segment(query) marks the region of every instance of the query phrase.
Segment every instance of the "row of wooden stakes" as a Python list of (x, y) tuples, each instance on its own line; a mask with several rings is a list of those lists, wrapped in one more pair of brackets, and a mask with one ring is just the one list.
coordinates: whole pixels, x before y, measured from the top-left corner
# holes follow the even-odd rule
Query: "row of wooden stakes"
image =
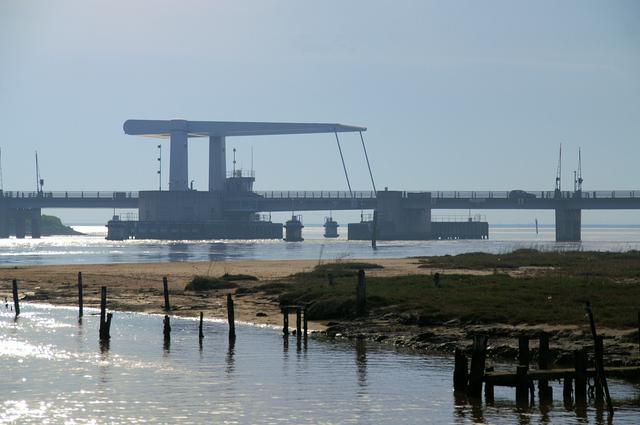
[[(301, 338), (304, 334), (305, 340), (308, 335), (308, 330), (307, 307), (302, 305), (286, 305), (281, 307), (281, 311), (283, 315), (283, 334), (286, 338), (289, 334), (289, 314), (296, 312), (296, 337)], [(102, 285), (101, 289), (100, 312), (99, 341), (106, 341), (110, 340), (110, 331), (113, 313), (107, 311), (107, 287)], [(229, 338), (234, 340), (236, 336), (235, 327), (235, 310), (233, 298), (231, 294), (227, 294), (227, 317), (229, 328)], [(78, 316), (81, 321), (84, 313), (83, 310), (84, 305), (83, 298), (83, 281), (82, 272), (78, 272)], [(18, 283), (15, 278), (12, 282), (12, 287), (15, 315), (16, 319), (20, 314), (20, 309), (18, 293)], [(163, 277), (164, 311), (168, 313), (171, 309), (167, 277)], [(163, 333), (165, 340), (170, 339), (171, 330), (170, 317), (166, 313), (163, 320)], [(203, 312), (200, 312), (199, 333), (200, 340), (204, 338), (203, 327)], [(358, 292), (363, 292), (364, 280), (364, 271), (359, 276)]]

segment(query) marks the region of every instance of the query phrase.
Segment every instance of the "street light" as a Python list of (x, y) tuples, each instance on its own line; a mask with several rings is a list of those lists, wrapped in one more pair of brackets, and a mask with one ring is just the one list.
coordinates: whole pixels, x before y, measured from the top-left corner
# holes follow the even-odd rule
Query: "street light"
[(158, 165), (159, 167), (157, 172), (159, 180), (159, 191), (163, 190), (162, 189), (162, 151), (160, 143), (159, 145), (158, 143), (157, 147), (159, 151), (157, 161), (158, 159)]

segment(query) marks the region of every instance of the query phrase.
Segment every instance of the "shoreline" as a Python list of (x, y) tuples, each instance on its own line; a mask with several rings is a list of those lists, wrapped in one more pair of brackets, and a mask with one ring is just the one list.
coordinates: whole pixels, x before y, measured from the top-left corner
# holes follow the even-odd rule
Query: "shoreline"
[[(77, 272), (82, 271), (85, 307), (98, 308), (100, 300), (100, 286), (108, 286), (108, 310), (165, 315), (162, 276), (168, 276), (172, 315), (194, 319), (202, 311), (206, 319), (226, 321), (226, 294), (234, 294), (236, 320), (250, 325), (271, 327), (277, 329), (282, 327), (279, 298), (285, 290), (268, 291), (260, 287), (276, 283), (292, 290), (296, 284), (290, 277), (297, 273), (308, 273), (318, 265), (318, 260), (240, 260), (212, 262), (135, 263), (77, 265), (18, 266), (0, 267), (0, 297), (6, 297), (11, 302), (11, 279), (17, 279), (20, 297), (22, 301), (77, 307)], [(587, 323), (576, 325), (539, 324), (471, 323), (456, 319), (424, 325), (408, 323), (401, 310), (391, 313), (372, 315), (364, 319), (351, 318), (336, 320), (309, 321), (309, 331), (324, 333), (330, 337), (363, 338), (425, 353), (450, 354), (457, 347), (470, 348), (472, 335), (477, 332), (489, 335), (488, 356), (502, 360), (514, 360), (517, 355), (518, 335), (524, 333), (531, 334), (532, 359), (536, 358), (537, 342), (533, 336), (541, 332), (550, 333), (552, 355), (557, 364), (570, 364), (574, 349), (583, 347), (590, 350), (593, 345)], [(424, 269), (420, 258), (375, 259), (374, 261), (385, 268), (367, 270), (367, 277), (380, 277), (425, 276), (425, 282), (431, 282), (436, 272), (449, 275), (490, 276), (496, 271), (445, 266)], [(619, 366), (640, 364), (637, 339), (633, 329), (606, 328), (600, 325), (599, 332), (605, 336), (605, 350), (608, 364)], [(225, 273), (257, 276), (257, 281), (239, 281), (235, 287), (204, 292), (184, 291), (186, 284), (196, 275), (220, 277)], [(514, 276), (532, 275), (541, 271), (533, 267), (521, 267), (506, 272)]]

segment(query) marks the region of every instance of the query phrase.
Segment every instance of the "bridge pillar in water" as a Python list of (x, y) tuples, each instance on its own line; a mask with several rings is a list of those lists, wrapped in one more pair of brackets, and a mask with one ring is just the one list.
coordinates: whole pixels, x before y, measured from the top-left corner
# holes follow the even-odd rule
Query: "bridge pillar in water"
[(26, 210), (16, 209), (15, 212), (15, 228), (16, 238), (21, 239), (26, 238)]
[(301, 217), (293, 215), (291, 219), (286, 222), (285, 227), (285, 236), (284, 240), (288, 242), (299, 242), (304, 240), (302, 236), (302, 228), (304, 227), (302, 224)]
[(184, 191), (188, 190), (188, 129), (187, 122), (183, 120), (171, 120), (170, 143), (170, 172), (169, 191)]
[(41, 238), (42, 234), (41, 217), (41, 208), (34, 208), (29, 210), (30, 215), (31, 229), (31, 235), (33, 239)]
[(8, 238), (9, 236), (9, 225), (10, 209), (5, 207), (0, 207), (0, 238)]
[(209, 191), (224, 191), (226, 182), (226, 146), (225, 137), (221, 136), (210, 136), (209, 141)]
[(423, 240), (431, 238), (431, 224), (430, 193), (405, 193), (398, 191), (385, 191), (377, 191), (377, 210), (378, 214), (377, 233), (377, 238), (383, 240), (387, 239), (408, 240)]
[(557, 242), (576, 242), (581, 241), (581, 209), (556, 208), (555, 211), (555, 233)]

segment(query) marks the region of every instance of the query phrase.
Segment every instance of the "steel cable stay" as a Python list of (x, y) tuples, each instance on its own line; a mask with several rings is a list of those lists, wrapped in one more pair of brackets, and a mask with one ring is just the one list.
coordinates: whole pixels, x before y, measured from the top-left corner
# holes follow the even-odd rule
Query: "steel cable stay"
[(339, 139), (337, 132), (334, 132), (339, 151), (347, 183), (349, 189), (350, 197), (354, 198), (353, 197), (353, 194), (348, 175), (345, 163), (344, 158)]
[(367, 152), (362, 132), (361, 130), (359, 133), (367, 165), (372, 185), (374, 192), (374, 196), (376, 196), (377, 192), (371, 168), (370, 163)]

